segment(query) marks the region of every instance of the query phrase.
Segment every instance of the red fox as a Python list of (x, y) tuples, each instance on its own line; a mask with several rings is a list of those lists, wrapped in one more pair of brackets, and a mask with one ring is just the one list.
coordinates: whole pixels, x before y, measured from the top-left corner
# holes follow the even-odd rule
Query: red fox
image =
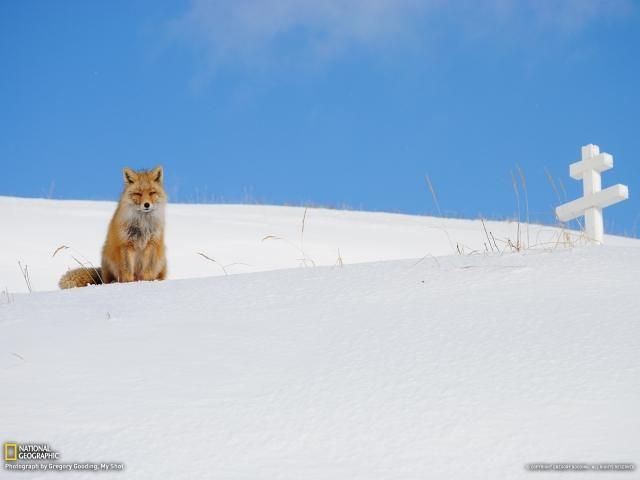
[(118, 205), (109, 225), (107, 236), (102, 252), (101, 268), (79, 268), (66, 272), (59, 281), (59, 288), (64, 289), (95, 284), (144, 280), (165, 280), (167, 271), (164, 240), (165, 208), (167, 197), (163, 187), (163, 168), (159, 166), (149, 171), (134, 171), (128, 168), (123, 168), (124, 189)]

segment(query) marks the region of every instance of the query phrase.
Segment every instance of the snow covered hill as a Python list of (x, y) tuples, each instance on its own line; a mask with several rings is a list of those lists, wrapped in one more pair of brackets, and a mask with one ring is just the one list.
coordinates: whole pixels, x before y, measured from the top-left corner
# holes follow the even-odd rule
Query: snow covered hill
[[(430, 256), (482, 253), (495, 250), (510, 251), (509, 242), (518, 243), (518, 222), (486, 222), (486, 233), (481, 221), (449, 219), (392, 214), (320, 209), (307, 209), (296, 207), (281, 207), (257, 205), (200, 205), (170, 204), (167, 213), (167, 234), (169, 278), (178, 279), (291, 268), (300, 266), (350, 264), (387, 260), (414, 259)], [(89, 265), (100, 265), (100, 251), (106, 235), (107, 226), (115, 207), (115, 202), (65, 201), (0, 197), (0, 224), (4, 233), (0, 237), (0, 290), (6, 289), (10, 292), (27, 292), (27, 286), (18, 264), (28, 268), (31, 286), (36, 291), (57, 289), (58, 278), (69, 268), (76, 268), (79, 262)], [(582, 244), (577, 234), (546, 226), (520, 225), (520, 240), (538, 249), (559, 249), (567, 242), (576, 245)], [(607, 245), (638, 246), (638, 241), (620, 237), (607, 237)], [(217, 262), (208, 261), (202, 254)]]
[[(576, 237), (548, 227), (521, 226), (521, 236), (537, 247), (510, 254), (506, 242), (517, 238), (516, 223), (487, 222), (502, 254), (490, 251), (482, 222), (386, 214), (309, 209), (301, 229), (304, 209), (266, 206), (172, 205), (168, 213), (169, 259), (173, 280), (54, 291), (58, 276), (81, 255), (95, 264), (113, 203), (0, 198), (0, 286), (9, 292), (0, 295), (0, 419), (2, 442), (47, 443), (62, 454), (61, 462), (124, 462), (126, 471), (100, 474), (106, 478), (165, 479), (223, 478), (232, 479), (548, 478), (550, 474), (527, 471), (526, 463), (639, 463), (640, 435), (640, 301), (638, 295), (640, 240), (609, 237), (605, 247), (580, 247)], [(16, 262), (28, 265), (34, 294), (17, 293), (27, 288)], [(48, 478), (51, 472), (3, 472), (0, 477)], [(597, 473), (599, 479), (639, 477), (633, 473)], [(71, 478), (96, 478), (93, 472), (75, 472)], [(574, 478), (588, 478), (594, 472), (569, 474)], [(214, 258), (231, 273), (196, 253)]]

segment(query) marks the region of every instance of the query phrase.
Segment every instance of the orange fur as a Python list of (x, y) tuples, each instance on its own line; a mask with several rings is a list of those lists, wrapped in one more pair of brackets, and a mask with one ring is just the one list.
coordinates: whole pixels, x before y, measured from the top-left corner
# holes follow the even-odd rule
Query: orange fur
[(102, 261), (100, 270), (88, 269), (76, 269), (66, 273), (59, 282), (60, 288), (68, 288), (100, 283), (127, 282), (142, 280), (165, 280), (167, 272), (164, 241), (164, 211), (167, 200), (167, 196), (163, 186), (163, 171), (161, 166), (148, 171), (134, 171), (128, 168), (123, 169), (125, 187), (109, 226), (106, 240), (102, 252)]

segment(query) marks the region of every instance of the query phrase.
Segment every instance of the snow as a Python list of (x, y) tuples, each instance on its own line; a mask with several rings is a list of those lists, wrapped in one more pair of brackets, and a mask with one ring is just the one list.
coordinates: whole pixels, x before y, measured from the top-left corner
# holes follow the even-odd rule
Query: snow
[[(640, 303), (637, 298), (640, 240), (607, 237), (605, 246), (589, 247), (558, 244), (564, 235), (553, 227), (520, 226), (536, 246), (519, 253), (485, 253), (486, 236), (481, 222), (309, 208), (301, 241), (302, 208), (249, 205), (172, 205), (167, 214), (171, 280), (54, 291), (59, 275), (74, 264), (70, 250), (96, 262), (113, 203), (0, 198), (0, 224), (4, 226), (0, 251), (0, 283), (10, 294), (0, 295), (0, 422), (4, 441), (45, 442), (62, 453), (62, 461), (125, 462), (125, 473), (101, 473), (105, 478), (348, 479), (501, 478), (549, 477), (525, 470), (525, 464), (540, 462), (637, 463), (640, 438), (640, 342)], [(517, 237), (516, 223), (487, 222), (487, 228), (500, 241)], [(24, 294), (25, 284), (16, 263), (28, 264), (35, 293)], [(45, 478), (50, 473), (0, 472), (0, 477)], [(597, 473), (597, 478), (638, 478), (636, 473)], [(230, 275), (195, 252), (202, 252), (226, 265)], [(73, 478), (94, 478), (94, 473), (75, 472)], [(60, 244), (72, 247), (50, 256)], [(572, 478), (587, 478), (589, 473), (571, 473)], [(261, 239), (274, 234), (284, 240)], [(457, 243), (468, 253), (457, 254)]]
[[(203, 277), (233, 273), (245, 273), (315, 265), (348, 264), (449, 255), (490, 250), (484, 229), (480, 221), (321, 209), (308, 209), (305, 216), (305, 208), (256, 205), (198, 205), (170, 204), (167, 209), (167, 234), (169, 277), (173, 279)], [(79, 263), (100, 266), (100, 251), (106, 235), (107, 226), (115, 207), (115, 202), (65, 201), (0, 197), (0, 223), (5, 233), (0, 238), (0, 288), (13, 292), (27, 292), (27, 287), (17, 262), (28, 267), (32, 288), (36, 290), (56, 290), (58, 279), (69, 268), (77, 268)], [(533, 225), (528, 228), (521, 226), (521, 238), (531, 246), (555, 249), (567, 239), (558, 228)], [(508, 251), (507, 240), (516, 243), (518, 235), (517, 222), (487, 222), (485, 227), (494, 237), (498, 248)], [(638, 245), (636, 240), (607, 236), (607, 245)], [(218, 263), (211, 262), (197, 253), (202, 253)], [(60, 246), (70, 247), (54, 254)], [(573, 235), (572, 243), (581, 243)]]

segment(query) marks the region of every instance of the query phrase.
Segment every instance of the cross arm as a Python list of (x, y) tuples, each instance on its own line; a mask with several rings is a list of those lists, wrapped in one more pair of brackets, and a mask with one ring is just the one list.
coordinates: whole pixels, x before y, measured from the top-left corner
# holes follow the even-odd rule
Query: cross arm
[(583, 215), (585, 211), (590, 208), (604, 208), (629, 198), (629, 193), (627, 185), (617, 184), (595, 193), (564, 204), (556, 208), (556, 215), (560, 221), (568, 221)]
[(613, 168), (613, 159), (612, 155), (605, 153), (600, 153), (600, 154), (581, 160), (570, 165), (570, 176), (577, 180), (583, 179), (583, 173), (588, 170), (595, 170), (598, 172), (602, 172)]

